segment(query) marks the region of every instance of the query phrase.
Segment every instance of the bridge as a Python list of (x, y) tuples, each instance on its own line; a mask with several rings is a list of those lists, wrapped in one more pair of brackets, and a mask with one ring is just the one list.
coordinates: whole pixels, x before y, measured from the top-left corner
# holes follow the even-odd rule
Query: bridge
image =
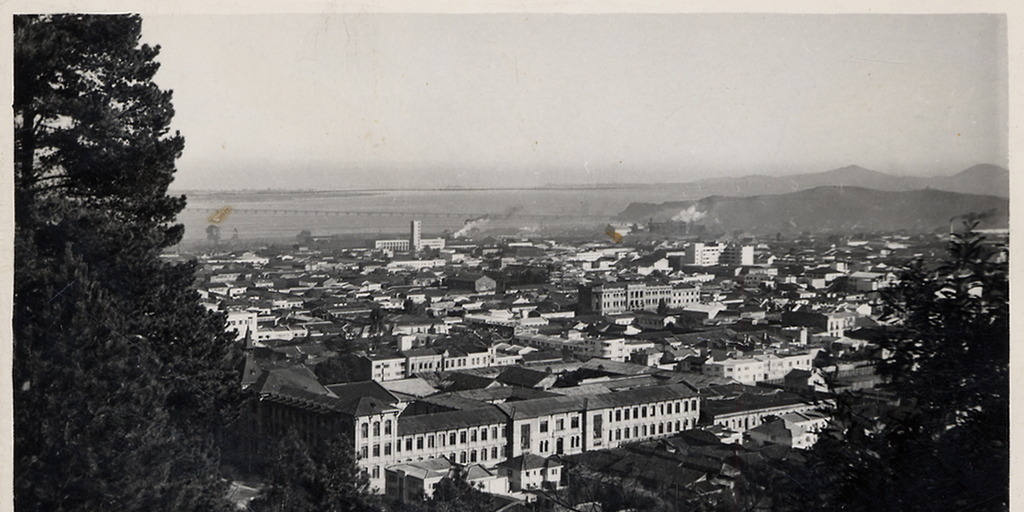
[(278, 209), (273, 208), (265, 209), (241, 208), (237, 209), (229, 207), (217, 208), (197, 208), (187, 207), (183, 213), (192, 213), (210, 215), (232, 215), (236, 214), (255, 215), (300, 215), (389, 217), (434, 218), (441, 218), (475, 220), (487, 219), (492, 220), (510, 219), (543, 220), (569, 219), (578, 220), (598, 220), (607, 221), (611, 217), (606, 215), (562, 214), (523, 214), (514, 212), (498, 213), (452, 212), (439, 213), (435, 212), (364, 211), (310, 210)]

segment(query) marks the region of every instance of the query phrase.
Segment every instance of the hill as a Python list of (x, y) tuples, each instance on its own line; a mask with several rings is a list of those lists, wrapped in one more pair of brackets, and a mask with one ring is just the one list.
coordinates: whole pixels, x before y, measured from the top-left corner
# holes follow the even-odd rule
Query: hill
[(643, 222), (652, 219), (658, 222), (672, 221), (683, 222), (712, 231), (729, 231), (740, 230), (755, 233), (792, 232), (846, 232), (888, 230), (904, 230), (916, 232), (928, 232), (949, 227), (951, 218), (970, 213), (987, 213), (982, 228), (1004, 228), (1008, 226), (1009, 199), (990, 195), (964, 194), (931, 189), (908, 191), (885, 191), (846, 186), (824, 186), (792, 193), (743, 197), (711, 196), (695, 201), (682, 201), (657, 204), (632, 203), (616, 217), (621, 221)]
[(683, 183), (667, 183), (639, 185), (634, 186), (674, 192), (680, 199), (696, 199), (715, 195), (740, 197), (764, 194), (784, 194), (824, 186), (842, 186), (859, 187), (884, 191), (904, 191), (932, 189), (969, 194), (989, 195), (1009, 198), (1009, 170), (998, 166), (983, 163), (950, 176), (927, 177), (915, 176), (896, 176), (853, 165), (824, 172), (797, 174), (785, 176), (751, 175), (736, 177), (712, 178)]

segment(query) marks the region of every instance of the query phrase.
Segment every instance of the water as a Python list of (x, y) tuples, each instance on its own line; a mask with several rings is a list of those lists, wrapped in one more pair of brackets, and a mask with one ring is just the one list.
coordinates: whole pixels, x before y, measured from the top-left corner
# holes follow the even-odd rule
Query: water
[[(505, 232), (537, 233), (555, 229), (592, 227), (597, 232), (602, 232), (605, 225), (631, 202), (658, 202), (687, 199), (678, 193), (640, 185), (608, 188), (427, 190), (296, 192), (187, 192), (188, 205), (178, 218), (186, 227), (185, 241), (205, 240), (210, 218), (218, 209), (232, 209), (219, 219), (222, 240), (229, 238), (236, 232), (241, 239), (293, 239), (301, 230), (308, 230), (315, 236), (354, 234), (407, 234), (410, 220), (421, 219), (424, 237), (454, 233), (467, 226), (467, 221), (479, 219), (468, 226), (484, 230), (499, 230)], [(329, 212), (354, 212), (360, 215), (336, 215)]]

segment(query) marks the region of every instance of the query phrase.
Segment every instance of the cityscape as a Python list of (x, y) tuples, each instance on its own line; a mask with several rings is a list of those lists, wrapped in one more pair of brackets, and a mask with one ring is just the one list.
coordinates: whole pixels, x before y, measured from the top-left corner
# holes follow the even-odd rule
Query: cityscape
[[(355, 248), (352, 240), (297, 234), (296, 239), (256, 250), (217, 251), (207, 240), (198, 290), (208, 308), (226, 313), (227, 326), (246, 347), (246, 368), (242, 384), (255, 398), (249, 430), (276, 437), (299, 425), (303, 436), (318, 437), (341, 431), (352, 438), (355, 455), (374, 492), (400, 502), (430, 498), (438, 483), (459, 466), (473, 485), (510, 503), (560, 503), (572, 509), (566, 466), (608, 485), (639, 485), (657, 499), (686, 508), (725, 503), (743, 474), (730, 461), (740, 453), (753, 458), (787, 457), (790, 450), (810, 449), (829, 423), (836, 396), (845, 396), (868, 420), (878, 422), (901, 405), (876, 367), (887, 351), (877, 342), (900, 323), (886, 315), (884, 295), (898, 286), (903, 264), (918, 259), (940, 261), (953, 232), (742, 236), (716, 242), (696, 235), (659, 235), (656, 226), (609, 224), (590, 239), (495, 237), (479, 232), (475, 238), (426, 238), (420, 220), (411, 220), (406, 237), (369, 238)], [(985, 245), (997, 262), (1008, 260), (1008, 230), (988, 229)]]
[(21, 14), (14, 16), (12, 404), (13, 509), (17, 511), (148, 511), (573, 512), (1009, 510), (1016, 497), (1010, 483), (1010, 146), (1007, 17), (1006, 13), (774, 14), (487, 12), (365, 12), (347, 4), (325, 13)]

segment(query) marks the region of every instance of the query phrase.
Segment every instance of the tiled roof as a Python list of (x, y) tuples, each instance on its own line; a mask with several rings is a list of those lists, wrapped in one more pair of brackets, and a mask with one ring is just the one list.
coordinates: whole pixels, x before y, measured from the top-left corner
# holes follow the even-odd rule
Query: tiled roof
[[(717, 400), (706, 400), (702, 405), (702, 410), (712, 417), (778, 407), (793, 406), (802, 404), (815, 405), (800, 395), (783, 392), (770, 395), (761, 395), (744, 393), (734, 398)], [(821, 403), (822, 408), (826, 405)]]
[(522, 471), (561, 466), (561, 461), (554, 457), (554, 462), (548, 459), (531, 453), (525, 453), (512, 459), (509, 459), (499, 464), (501, 466), (506, 467), (515, 471)]
[(488, 425), (504, 424), (507, 420), (506, 414), (494, 406), (488, 406), (483, 408), (443, 412), (411, 416), (402, 416), (398, 422), (397, 432), (398, 436), (404, 436)]
[(375, 381), (360, 382), (331, 385), (327, 388), (337, 395), (340, 401), (339, 411), (353, 416), (365, 416), (379, 413), (383, 411), (394, 410), (398, 399)]
[(504, 384), (523, 387), (536, 387), (547, 379), (556, 377), (543, 371), (532, 370), (518, 366), (510, 366), (495, 379)]

